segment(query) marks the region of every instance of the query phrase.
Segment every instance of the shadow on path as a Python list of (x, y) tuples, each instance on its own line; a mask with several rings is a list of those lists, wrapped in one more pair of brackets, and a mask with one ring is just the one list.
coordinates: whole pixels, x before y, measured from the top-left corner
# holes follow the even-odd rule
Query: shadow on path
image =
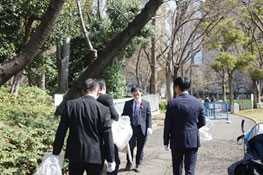
[[(198, 152), (198, 157), (196, 169), (196, 175), (227, 175), (227, 168), (233, 163), (243, 158), (243, 145), (237, 145), (236, 140), (237, 137), (242, 134), (240, 129), (242, 119), (245, 119), (245, 131), (247, 131), (256, 124), (251, 120), (246, 118), (230, 115), (230, 119), (231, 123), (226, 123), (226, 120), (211, 120), (213, 128), (212, 127), (210, 131), (213, 140), (208, 140), (201, 138), (201, 146)], [(126, 156), (124, 153), (120, 153), (121, 164), (120, 167), (119, 175), (172, 175), (171, 155), (170, 151), (165, 151), (163, 148), (163, 123), (164, 115), (162, 114), (158, 119), (156, 123), (153, 128), (153, 135), (149, 137), (145, 147), (144, 154), (145, 154), (140, 173), (137, 173), (132, 170), (128, 171), (125, 170), (126, 160)]]

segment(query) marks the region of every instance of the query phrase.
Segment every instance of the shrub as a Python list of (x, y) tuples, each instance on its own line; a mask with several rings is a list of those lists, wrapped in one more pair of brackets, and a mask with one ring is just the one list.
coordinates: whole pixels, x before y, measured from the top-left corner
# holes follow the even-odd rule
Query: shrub
[(250, 99), (234, 99), (234, 103), (238, 103), (240, 107), (241, 110), (252, 109), (252, 104)]
[(167, 100), (160, 100), (159, 104), (159, 108), (161, 112), (166, 112), (167, 102)]
[(126, 80), (124, 70), (124, 62), (122, 61), (116, 61), (115, 64), (108, 66), (104, 71), (102, 75), (102, 78), (104, 78), (106, 82), (107, 89), (107, 93), (112, 95), (113, 99), (122, 98), (126, 95)]
[(55, 107), (51, 97), (44, 91), (36, 87), (20, 88), (18, 96), (16, 97), (8, 93), (10, 87), (0, 87), (0, 110), (1, 108), (0, 118), (0, 171), (2, 175), (16, 174), (21, 175), (33, 174), (40, 163), (45, 153), (52, 150), (52, 146), (58, 122), (58, 118), (54, 116)]

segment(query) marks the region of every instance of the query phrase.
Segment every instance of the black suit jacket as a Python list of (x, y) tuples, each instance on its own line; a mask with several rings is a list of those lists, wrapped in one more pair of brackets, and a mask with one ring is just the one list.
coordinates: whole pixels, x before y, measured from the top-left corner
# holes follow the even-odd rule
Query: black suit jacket
[(111, 129), (111, 121), (109, 109), (103, 105), (96, 101), (95, 97), (89, 96), (84, 96), (84, 97), (77, 99), (67, 101), (66, 106), (62, 115), (57, 131), (54, 143), (53, 154), (58, 156), (63, 146), (64, 140), (68, 127), (69, 129), (69, 136), (68, 136), (66, 149), (65, 158), (68, 158), (70, 161), (86, 163), (102, 164), (105, 159), (110, 162), (114, 161), (114, 150), (112, 134)]
[(119, 115), (114, 106), (113, 99), (111, 95), (105, 94), (100, 93), (99, 98), (96, 100), (98, 101), (104, 105), (108, 107), (109, 107), (111, 115), (111, 118), (114, 120), (118, 121), (119, 117)]
[(204, 108), (202, 102), (198, 99), (186, 93), (183, 93), (176, 98), (169, 100), (167, 107), (165, 122), (164, 131), (164, 145), (168, 145), (170, 141), (170, 148), (195, 148), (200, 146), (200, 142), (199, 129), (200, 128), (205, 125)]
[[(142, 132), (146, 137), (147, 134), (147, 128), (152, 128), (152, 121), (151, 110), (150, 105), (148, 101), (142, 100), (142, 108), (140, 108), (141, 112), (141, 117), (140, 115), (139, 121)], [(133, 100), (126, 101), (124, 107), (122, 115), (127, 115), (131, 118), (130, 119), (132, 125), (133, 117), (133, 101), (135, 100), (131, 99)], [(133, 124), (132, 126), (131, 124), (132, 128), (134, 128)]]

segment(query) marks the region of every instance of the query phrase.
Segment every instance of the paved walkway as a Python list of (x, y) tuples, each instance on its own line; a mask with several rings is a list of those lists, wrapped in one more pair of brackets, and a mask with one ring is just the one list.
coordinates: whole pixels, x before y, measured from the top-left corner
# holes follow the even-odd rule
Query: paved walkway
[[(243, 145), (237, 145), (236, 138), (241, 135), (241, 131), (240, 127), (242, 119), (245, 119), (245, 132), (256, 124), (254, 122), (246, 118), (230, 115), (230, 119), (231, 123), (226, 123), (226, 120), (210, 120), (208, 124), (213, 128), (209, 131), (210, 135), (208, 136), (201, 133), (201, 146), (198, 152), (198, 158), (196, 170), (196, 175), (227, 175), (227, 168), (233, 163), (243, 158)], [(126, 156), (124, 153), (120, 153), (121, 164), (120, 167), (119, 175), (172, 175), (171, 155), (170, 151), (165, 151), (163, 148), (163, 117), (160, 117), (158, 125), (153, 126), (153, 135), (149, 137), (145, 147), (145, 154), (140, 173), (137, 173), (132, 170), (128, 172), (125, 170), (126, 160)], [(209, 136), (213, 136), (211, 140), (208, 140)]]

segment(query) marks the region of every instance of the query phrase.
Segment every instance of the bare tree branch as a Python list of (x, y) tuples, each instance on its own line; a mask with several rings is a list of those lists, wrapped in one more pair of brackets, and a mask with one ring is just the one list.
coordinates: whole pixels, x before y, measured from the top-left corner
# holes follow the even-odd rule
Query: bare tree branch
[(96, 60), (97, 56), (97, 50), (93, 48), (92, 44), (89, 38), (88, 33), (86, 29), (85, 23), (84, 21), (81, 7), (80, 0), (76, 0), (77, 5), (78, 7), (79, 15), (81, 22), (83, 33), (85, 37), (87, 45), (89, 49), (92, 53), (91, 63), (92, 62), (95, 60)]

